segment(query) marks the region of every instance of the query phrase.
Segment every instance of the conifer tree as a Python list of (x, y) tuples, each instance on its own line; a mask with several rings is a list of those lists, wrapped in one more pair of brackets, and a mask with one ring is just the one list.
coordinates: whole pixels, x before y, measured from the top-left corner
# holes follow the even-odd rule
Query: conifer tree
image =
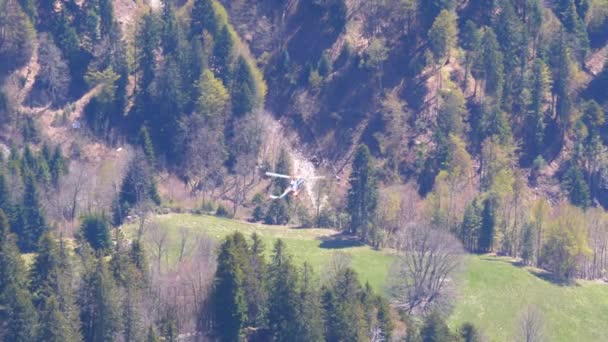
[(203, 32), (203, 30), (208, 30), (212, 35), (216, 34), (218, 30), (217, 23), (213, 6), (213, 0), (195, 0), (194, 3), (191, 16), (190, 28), (190, 32), (191, 36), (200, 36)]
[(36, 313), (32, 304), (32, 298), (27, 286), (27, 279), (23, 263), (15, 242), (15, 238), (10, 232), (7, 217), (0, 208), (0, 323), (0, 339), (4, 341), (12, 341), (25, 342), (35, 340), (36, 320), (37, 322)]
[(85, 241), (89, 243), (94, 250), (103, 252), (108, 251), (111, 246), (111, 237), (109, 224), (107, 218), (102, 214), (96, 214), (92, 213), (85, 216), (82, 221), (81, 230), (82, 235)]
[(41, 303), (40, 316), (40, 325), (37, 337), (39, 341), (60, 342), (71, 341), (75, 341), (74, 335), (71, 335), (69, 322), (63, 313), (61, 312), (59, 304), (55, 296), (51, 294), (51, 295), (43, 298)]
[(243, 286), (244, 273), (240, 266), (238, 251), (234, 245), (233, 239), (229, 237), (224, 242), (220, 248), (218, 259), (218, 264), (215, 276), (215, 283), (212, 296), (212, 310), (214, 314), (215, 321), (213, 326), (216, 337), (222, 341), (236, 341), (240, 338), (244, 325), (247, 320), (247, 303)]
[(478, 244), (479, 252), (484, 253), (491, 252), (493, 247), (494, 242), (496, 213), (497, 199), (494, 197), (492, 197), (485, 199), (482, 214), (482, 218), (481, 227)]
[(430, 48), (435, 60), (435, 64), (442, 64), (444, 59), (450, 57), (450, 51), (457, 43), (458, 28), (457, 27), (457, 18), (455, 13), (444, 9), (439, 14), (436, 18), (428, 34)]
[(315, 280), (312, 268), (308, 263), (304, 263), (301, 274), (301, 280), (299, 288), (299, 293), (297, 313), (297, 320), (298, 328), (293, 341), (322, 341), (324, 332), (323, 316), (323, 312), (320, 299), (320, 295), (315, 286)]
[(370, 153), (367, 145), (361, 145), (357, 150), (353, 162), (351, 177), (349, 181), (350, 185), (350, 189), (348, 195), (348, 203), (347, 210), (351, 217), (350, 234), (358, 234), (362, 239), (366, 239), (367, 231), (374, 222), (377, 208), (377, 187)]
[(21, 251), (26, 253), (36, 251), (38, 241), (42, 235), (47, 229), (44, 213), (39, 201), (39, 197), (37, 188), (33, 174), (31, 172), (27, 172), (24, 179), (25, 187), (22, 203), (19, 207), (19, 218), (20, 224), (15, 227), (15, 232), (18, 237), (18, 244)]
[(86, 268), (84, 273), (78, 302), (81, 309), (80, 315), (81, 321), (81, 330), (85, 340), (96, 342), (114, 341), (118, 332), (120, 332), (120, 317), (114, 281), (109, 273), (107, 265), (102, 256), (95, 263), (92, 269)]
[(298, 300), (299, 300), (297, 291), (298, 275), (296, 270), (292, 263), (291, 258), (287, 253), (285, 243), (279, 238), (274, 245), (272, 260), (268, 268), (269, 280), (269, 291), (268, 318), (270, 330), (275, 341), (292, 341), (298, 330), (297, 322), (298, 320), (297, 314)]
[(142, 126), (139, 133), (139, 143), (150, 166), (154, 167), (156, 164), (156, 158), (154, 149), (152, 141), (148, 130), (146, 126)]
[(504, 72), (503, 55), (500, 49), (496, 35), (491, 28), (486, 28), (482, 39), (481, 48), (482, 49), (479, 61), (485, 80), (485, 90), (487, 95), (495, 96), (497, 99), (501, 99), (504, 81)]
[(536, 59), (532, 67), (531, 88), (531, 98), (526, 127), (526, 140), (530, 149), (535, 156), (540, 154), (545, 135), (545, 117), (544, 106), (551, 87), (551, 76), (548, 68), (542, 59)]
[(256, 87), (251, 68), (244, 57), (240, 56), (236, 63), (232, 92), (232, 100), (233, 114), (237, 117), (241, 117), (251, 112), (259, 105), (257, 98)]
[(232, 65), (234, 60), (235, 47), (235, 43), (227, 25), (224, 25), (215, 37), (215, 43), (213, 49), (213, 63), (217, 72), (216, 72), (223, 80), (224, 84), (229, 85), (231, 82)]
[(436, 310), (425, 317), (422, 328), (420, 333), (422, 341), (427, 342), (448, 342), (453, 340), (448, 327), (444, 320)]
[(472, 252), (477, 251), (477, 246), (479, 238), (481, 228), (482, 224), (482, 219), (481, 214), (483, 209), (476, 198), (473, 201), (468, 204), (465, 210), (462, 225), (460, 232), (460, 238), (463, 244), (467, 250)]
[(355, 272), (351, 268), (346, 268), (338, 273), (331, 287), (324, 292), (323, 297), (323, 304), (325, 312), (325, 339), (328, 341), (362, 341), (366, 339), (366, 334), (368, 329), (363, 306), (361, 302), (362, 290)]
[(251, 237), (252, 241), (248, 255), (248, 266), (246, 267), (245, 288), (248, 304), (247, 303), (248, 310), (247, 314), (250, 326), (263, 326), (266, 322), (266, 306), (268, 298), (266, 277), (267, 267), (264, 257), (265, 246), (261, 238), (257, 233), (253, 233)]

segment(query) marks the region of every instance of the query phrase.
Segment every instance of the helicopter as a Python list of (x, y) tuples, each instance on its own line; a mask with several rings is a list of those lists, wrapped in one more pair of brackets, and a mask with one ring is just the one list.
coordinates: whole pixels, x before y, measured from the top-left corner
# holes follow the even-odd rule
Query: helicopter
[(292, 193), (295, 198), (303, 188), (306, 182), (310, 180), (319, 179), (325, 178), (321, 176), (315, 177), (308, 177), (310, 178), (303, 177), (299, 177), (287, 175), (271, 172), (265, 172), (266, 176), (278, 178), (290, 179), (290, 184), (287, 188), (282, 194), (278, 196), (274, 195), (270, 195), (270, 199), (281, 199)]

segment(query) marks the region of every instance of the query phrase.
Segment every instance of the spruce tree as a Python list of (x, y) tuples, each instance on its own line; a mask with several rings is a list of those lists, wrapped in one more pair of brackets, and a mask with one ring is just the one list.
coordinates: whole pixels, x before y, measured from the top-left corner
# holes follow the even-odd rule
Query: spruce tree
[(294, 341), (300, 341), (304, 342), (311, 341), (323, 341), (324, 328), (323, 317), (323, 312), (320, 299), (320, 294), (316, 288), (314, 276), (312, 268), (308, 263), (304, 263), (301, 274), (301, 281), (299, 287), (299, 295), (297, 311), (297, 332), (294, 337)]
[(40, 325), (37, 337), (38, 341), (58, 342), (75, 341), (75, 337), (71, 334), (69, 322), (63, 313), (61, 312), (59, 302), (52, 293), (49, 297), (44, 297), (41, 303), (40, 316)]
[(475, 199), (469, 203), (465, 209), (462, 225), (459, 236), (464, 246), (468, 251), (472, 252), (477, 251), (478, 246), (478, 242), (482, 225), (482, 219), (481, 215), (482, 209), (477, 199)]
[(7, 217), (0, 208), (0, 323), (0, 340), (24, 342), (35, 340), (35, 333), (37, 317), (32, 302), (32, 298), (27, 285), (27, 279), (24, 266), (18, 249), (15, 242), (15, 238), (10, 232)]
[(27, 171), (24, 182), (25, 186), (22, 203), (19, 207), (20, 226), (14, 227), (18, 238), (18, 244), (21, 251), (25, 253), (33, 252), (37, 250), (37, 244), (40, 238), (47, 229), (46, 222), (43, 210), (39, 201), (39, 197), (37, 188), (33, 174)]
[(232, 66), (234, 58), (235, 48), (235, 43), (227, 25), (224, 25), (215, 37), (215, 42), (213, 50), (213, 62), (218, 74), (226, 85), (230, 84), (231, 79), (230, 75), (232, 71)]
[(192, 11), (190, 25), (190, 32), (191, 36), (200, 36), (203, 32), (203, 30), (207, 30), (212, 34), (216, 34), (218, 29), (213, 6), (213, 0), (195, 0)]
[(481, 43), (481, 51), (480, 62), (482, 66), (483, 73), (485, 80), (485, 90), (487, 95), (495, 96), (498, 100), (502, 97), (502, 93), (504, 81), (504, 73), (503, 54), (500, 49), (496, 35), (491, 28), (486, 28)]
[(480, 253), (487, 253), (492, 251), (494, 241), (495, 229), (497, 198), (493, 197), (490, 197), (485, 200), (483, 206), (481, 228), (479, 236), (478, 248)]
[(373, 169), (371, 155), (366, 145), (360, 145), (353, 160), (351, 177), (349, 181), (350, 187), (348, 195), (348, 201), (347, 210), (351, 217), (350, 230), (350, 234), (357, 235), (363, 239), (367, 239), (367, 231), (374, 222), (377, 208), (377, 186)]
[(549, 93), (551, 85), (551, 77), (549, 69), (542, 59), (536, 59), (533, 65), (530, 85), (531, 89), (531, 98), (526, 127), (526, 141), (534, 156), (541, 154), (542, 145), (544, 141), (546, 124), (545, 123), (545, 114), (544, 109), (546, 98)]
[(213, 324), (215, 336), (222, 341), (236, 341), (240, 339), (243, 327), (247, 319), (247, 303), (243, 287), (244, 275), (240, 265), (238, 253), (233, 241), (229, 236), (225, 241), (220, 248), (218, 259), (218, 264), (215, 276), (215, 283), (212, 295), (212, 310), (214, 314), (215, 323)]
[(114, 281), (109, 273), (107, 265), (102, 256), (94, 263), (96, 264), (92, 269), (86, 268), (84, 273), (78, 302), (81, 309), (80, 315), (81, 321), (81, 330), (85, 340), (96, 342), (114, 341), (120, 329), (120, 317)]
[(351, 268), (346, 268), (338, 273), (331, 287), (325, 290), (323, 297), (323, 304), (325, 312), (325, 339), (328, 341), (361, 341), (365, 340), (368, 329), (363, 306), (361, 302), (362, 294), (362, 289), (355, 272)]
[(108, 251), (111, 246), (111, 234), (108, 220), (105, 215), (92, 213), (85, 216), (82, 221), (81, 228), (81, 233), (84, 240), (89, 243), (94, 250), (103, 252)]
[(425, 317), (422, 328), (420, 334), (423, 342), (448, 342), (453, 341), (453, 337), (451, 335), (448, 327), (444, 320), (438, 312), (434, 311)]
[(256, 87), (251, 68), (244, 57), (240, 56), (237, 61), (234, 76), (232, 92), (232, 100), (233, 114), (237, 117), (241, 117), (253, 111), (259, 104), (257, 98)]
[(146, 126), (142, 126), (139, 133), (139, 143), (150, 166), (154, 167), (156, 164), (156, 158), (154, 149), (152, 141), (148, 130)]
[(298, 329), (297, 323), (298, 319), (297, 314), (297, 309), (299, 300), (297, 291), (298, 275), (296, 270), (292, 263), (291, 258), (287, 253), (285, 243), (279, 238), (274, 245), (272, 259), (268, 269), (269, 280), (268, 278), (269, 289), (268, 318), (271, 333), (275, 341), (289, 341), (293, 340), (297, 333)]
[(267, 307), (266, 306), (268, 298), (266, 277), (267, 267), (264, 257), (265, 246), (261, 238), (257, 233), (253, 233), (251, 237), (252, 241), (248, 255), (248, 265), (246, 269), (245, 280), (244, 284), (247, 301), (249, 325), (258, 327), (263, 326), (266, 322)]

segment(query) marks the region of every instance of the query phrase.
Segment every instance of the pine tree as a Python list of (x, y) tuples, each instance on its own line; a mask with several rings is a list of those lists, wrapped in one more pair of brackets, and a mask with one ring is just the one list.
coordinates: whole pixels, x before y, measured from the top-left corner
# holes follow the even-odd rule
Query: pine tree
[[(6, 176), (4, 171), (0, 169), (0, 209), (8, 216), (12, 214), (13, 210), (13, 206), (9, 188)], [(10, 223), (10, 217), (9, 220)]]
[(482, 39), (481, 48), (481, 58), (479, 59), (485, 80), (485, 90), (487, 95), (495, 96), (498, 100), (502, 97), (502, 93), (504, 81), (504, 66), (503, 62), (504, 58), (502, 53), (495, 33), (491, 28), (486, 28)]
[(236, 341), (240, 339), (242, 329), (247, 319), (247, 304), (243, 287), (244, 275), (240, 265), (238, 253), (234, 244), (233, 239), (229, 237), (225, 241), (221, 246), (218, 258), (218, 264), (215, 276), (215, 284), (213, 289), (212, 302), (212, 308), (215, 320), (214, 329), (215, 334), (220, 341)]
[(27, 279), (23, 263), (15, 242), (15, 238), (10, 232), (7, 217), (0, 208), (0, 323), (0, 339), (4, 341), (12, 341), (25, 342), (35, 340), (36, 313), (32, 304), (32, 298), (27, 286)]
[(191, 36), (200, 36), (203, 32), (203, 30), (208, 30), (211, 34), (215, 35), (218, 29), (213, 6), (213, 0), (195, 0), (192, 11), (190, 27), (190, 32)]
[(241, 117), (251, 112), (259, 105), (257, 97), (256, 86), (251, 68), (244, 57), (240, 56), (237, 61), (234, 76), (232, 94), (232, 100), (233, 114), (237, 117)]
[(569, 123), (570, 110), (572, 105), (571, 92), (571, 84), (572, 68), (570, 56), (570, 50), (567, 44), (567, 38), (565, 32), (561, 32), (551, 48), (550, 55), (550, 61), (553, 77), (553, 92), (555, 99), (554, 110), (557, 116), (563, 135)]
[(351, 217), (350, 234), (358, 234), (362, 239), (366, 239), (367, 231), (373, 223), (375, 219), (377, 207), (377, 186), (374, 174), (370, 152), (366, 145), (361, 145), (357, 150), (353, 161), (351, 177), (349, 181), (350, 185), (350, 189), (348, 195), (348, 203), (347, 210)]
[(463, 244), (467, 250), (472, 252), (477, 251), (480, 232), (482, 224), (482, 220), (481, 213), (483, 209), (480, 205), (477, 199), (475, 199), (468, 204), (465, 210), (462, 225), (460, 232), (460, 238)]
[(536, 239), (536, 235), (533, 229), (534, 226), (531, 224), (525, 224), (522, 232), (521, 243), (521, 257), (524, 263), (529, 265), (534, 263), (534, 257), (536, 254), (535, 248), (536, 244), (535, 237)]
[(81, 228), (81, 233), (85, 241), (89, 243), (94, 250), (103, 252), (108, 251), (111, 246), (111, 237), (108, 219), (102, 214), (96, 214), (92, 213), (85, 216), (82, 221)]
[(20, 225), (15, 228), (18, 239), (18, 244), (21, 251), (26, 253), (36, 251), (38, 242), (43, 233), (47, 230), (46, 222), (43, 210), (39, 201), (39, 197), (37, 188), (34, 177), (30, 171), (25, 176), (25, 188), (22, 202), (19, 208)]
[(590, 192), (589, 187), (582, 172), (579, 167), (574, 163), (568, 170), (564, 176), (564, 184), (565, 188), (568, 192), (570, 202), (574, 205), (584, 209), (590, 205)]
[(266, 305), (268, 297), (266, 282), (266, 274), (267, 266), (264, 257), (265, 246), (261, 238), (257, 233), (253, 233), (251, 237), (252, 243), (248, 254), (248, 265), (245, 270), (246, 271), (244, 284), (247, 301), (249, 324), (251, 326), (263, 326), (266, 322)]
[(71, 335), (69, 322), (63, 313), (61, 312), (59, 304), (55, 296), (51, 294), (50, 296), (43, 298), (40, 311), (40, 325), (37, 337), (38, 341), (58, 342), (73, 341), (75, 340), (73, 335)]
[(152, 141), (148, 130), (146, 126), (142, 126), (139, 133), (139, 143), (145, 155), (149, 165), (153, 167), (156, 165), (156, 157)]
[(271, 262), (268, 269), (268, 278), (269, 290), (268, 317), (269, 325), (271, 333), (275, 341), (289, 341), (293, 340), (297, 333), (298, 327), (297, 307), (299, 306), (299, 300), (297, 291), (298, 275), (296, 270), (292, 263), (291, 258), (287, 253), (285, 243), (279, 238), (273, 248), (273, 254)]
[(323, 304), (325, 312), (325, 339), (328, 341), (362, 341), (367, 340), (367, 323), (365, 319), (365, 313), (361, 300), (362, 290), (356, 274), (352, 269), (348, 268), (339, 272), (331, 287), (324, 292), (323, 299)]
[(455, 13), (444, 9), (439, 14), (436, 18), (428, 34), (430, 49), (434, 57), (436, 64), (442, 64), (442, 61), (445, 57), (449, 59), (450, 51), (457, 43), (458, 28), (457, 27), (457, 18)]
[(120, 326), (119, 313), (115, 285), (103, 257), (96, 260), (96, 265), (91, 269), (85, 269), (79, 297), (79, 305), (81, 309), (80, 317), (81, 319), (81, 330), (86, 341), (101, 342), (110, 341), (114, 341), (118, 332), (120, 332)]
[(311, 341), (323, 341), (324, 326), (322, 318), (323, 314), (319, 292), (315, 287), (313, 271), (311, 267), (308, 263), (304, 263), (301, 275), (302, 280), (299, 287), (299, 295), (297, 313), (297, 323), (298, 325), (297, 332), (294, 336), (294, 341), (300, 341), (304, 342)]
[(213, 49), (213, 64), (216, 70), (216, 74), (220, 76), (225, 84), (227, 85), (231, 84), (231, 79), (230, 75), (232, 71), (232, 66), (235, 55), (235, 42), (231, 33), (227, 25), (224, 25), (219, 32), (217, 36), (215, 36), (215, 43)]
[(453, 340), (448, 327), (444, 320), (438, 312), (434, 311), (425, 317), (421, 330), (420, 334), (423, 342), (449, 342)]
[(481, 228), (479, 238), (478, 246), (479, 252), (484, 253), (491, 252), (493, 247), (494, 242), (495, 220), (497, 201), (496, 197), (490, 197), (485, 200), (483, 204), (482, 219)]
[(549, 69), (542, 59), (536, 59), (533, 64), (531, 82), (531, 98), (526, 127), (526, 140), (530, 149), (535, 156), (541, 154), (541, 150), (545, 135), (545, 115), (544, 108), (547, 96), (549, 94), (551, 85), (551, 77)]

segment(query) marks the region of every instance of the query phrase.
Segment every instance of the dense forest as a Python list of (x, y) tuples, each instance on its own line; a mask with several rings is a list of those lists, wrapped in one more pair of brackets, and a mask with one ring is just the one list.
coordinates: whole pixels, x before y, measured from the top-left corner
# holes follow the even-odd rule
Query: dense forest
[[(550, 282), (571, 287), (578, 280), (608, 280), (608, 175), (608, 0), (0, 0), (0, 341), (482, 341), (494, 339), (473, 323), (449, 327), (449, 316), (456, 300), (454, 284), (470, 255), (497, 255), (541, 271)], [(374, 288), (360, 278), (346, 253), (337, 252), (321, 267), (296, 260), (280, 237), (269, 246), (259, 235), (193, 236), (184, 228), (174, 234), (156, 218), (185, 212), (294, 229), (322, 228), (335, 231), (341, 242), (385, 251), (393, 260), (384, 288)], [(533, 307), (520, 317), (517, 340), (543, 341), (539, 315)], [(264, 177), (268, 171), (310, 179), (300, 195), (270, 201), (268, 194), (280, 194), (291, 186), (289, 179)], [(171, 235), (180, 242), (176, 251), (167, 246)]]

